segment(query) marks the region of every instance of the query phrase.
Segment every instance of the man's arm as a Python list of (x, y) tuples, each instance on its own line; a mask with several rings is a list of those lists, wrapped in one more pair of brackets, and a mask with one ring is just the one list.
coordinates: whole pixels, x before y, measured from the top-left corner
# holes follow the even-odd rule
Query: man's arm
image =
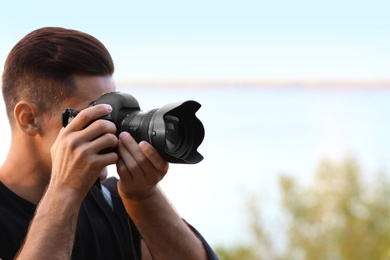
[(158, 187), (155, 194), (147, 199), (140, 201), (126, 200), (125, 207), (141, 234), (153, 259), (207, 259), (205, 250), (201, 241), (181, 218), (170, 204), (160, 189)]
[(37, 210), (33, 220), (30, 226), (29, 231), (24, 244), (16, 259), (70, 259), (76, 230), (76, 226), (80, 204), (81, 202), (74, 199), (74, 196), (67, 194), (58, 193), (55, 188), (49, 187), (37, 208)]
[(138, 145), (132, 137), (127, 133), (121, 133), (118, 149), (120, 157), (117, 164), (118, 173), (120, 177), (118, 184), (118, 190), (127, 211), (140, 232), (153, 259), (207, 259), (206, 251), (201, 241), (182, 219), (168, 200), (158, 185), (158, 183), (164, 176), (168, 169), (168, 163), (163, 160), (152, 146), (146, 142), (142, 142)]

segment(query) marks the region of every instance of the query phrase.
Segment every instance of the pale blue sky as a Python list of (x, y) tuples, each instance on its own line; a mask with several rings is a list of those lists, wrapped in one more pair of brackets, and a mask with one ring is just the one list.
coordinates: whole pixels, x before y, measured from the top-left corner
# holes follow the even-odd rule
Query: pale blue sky
[(314, 80), (390, 80), (390, 17), (387, 12), (390, 8), (390, 1), (386, 0), (339, 0), (317, 1), (302, 0), (294, 1), (244, 0), (230, 1), (214, 0), (180, 1), (176, 0), (158, 1), (78, 1), (71, 0), (64, 2), (42, 1), (8, 1), (0, 6), (0, 62), (3, 64), (8, 52), (19, 39), (32, 30), (45, 26), (59, 26), (81, 30), (96, 36), (108, 47), (114, 58), (116, 65), (116, 79), (121, 80), (167, 80), (186, 79), (209, 80), (297, 80), (305, 79)]

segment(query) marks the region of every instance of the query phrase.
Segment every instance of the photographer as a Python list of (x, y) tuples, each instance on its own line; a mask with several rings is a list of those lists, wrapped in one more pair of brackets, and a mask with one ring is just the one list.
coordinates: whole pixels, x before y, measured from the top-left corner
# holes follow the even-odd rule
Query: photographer
[[(2, 81), (3, 96), (12, 132), (12, 138), (8, 155), (0, 170), (0, 258), (4, 260), (16, 258), (21, 259), (206, 259), (216, 259), (215, 255), (201, 235), (181, 218), (165, 196), (158, 184), (168, 171), (168, 164), (149, 143), (143, 141), (138, 144), (128, 132), (122, 132), (117, 138), (115, 123), (100, 118), (111, 112), (112, 106), (103, 104), (89, 106), (90, 101), (96, 100), (104, 93), (115, 91), (116, 87), (113, 78), (114, 66), (110, 55), (104, 46), (92, 36), (75, 30), (47, 27), (31, 32), (15, 45), (6, 60)], [(81, 111), (64, 129), (61, 124), (61, 113), (68, 106)], [(107, 178), (106, 166), (116, 163), (119, 179)], [(101, 153), (106, 148), (115, 148), (115, 152)], [(101, 184), (93, 185), (99, 177)]]

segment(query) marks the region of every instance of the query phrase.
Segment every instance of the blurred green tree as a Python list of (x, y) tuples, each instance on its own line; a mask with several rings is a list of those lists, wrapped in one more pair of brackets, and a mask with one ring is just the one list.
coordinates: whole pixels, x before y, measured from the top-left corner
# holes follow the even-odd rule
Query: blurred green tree
[(328, 161), (323, 161), (316, 172), (313, 183), (305, 187), (299, 187), (291, 177), (282, 176), (280, 180), (283, 202), (282, 202), (288, 227), (287, 234), (288, 244), (283, 259), (325, 259), (340, 260), (349, 259), (353, 260), (380, 259), (390, 259), (390, 183), (384, 172), (377, 175), (374, 182), (364, 181), (357, 163), (353, 158), (347, 158), (339, 164)]
[(244, 245), (242, 246), (236, 246), (230, 247), (222, 246), (216, 247), (215, 251), (218, 256), (220, 260), (252, 260), (257, 259), (253, 248), (249, 246)]
[(376, 175), (363, 177), (357, 161), (350, 156), (339, 163), (324, 160), (320, 163), (312, 181), (306, 185), (299, 184), (291, 176), (285, 175), (280, 176), (281, 203), (286, 229), (286, 243), (282, 250), (276, 251), (272, 238), (264, 230), (260, 215), (259, 200), (249, 197), (247, 206), (252, 240), (252, 244), (229, 247), (217, 247), (217, 253), (221, 260), (257, 260), (261, 259), (328, 260), (358, 260), (377, 259), (381, 260), (390, 259), (390, 182), (388, 177), (383, 171)]

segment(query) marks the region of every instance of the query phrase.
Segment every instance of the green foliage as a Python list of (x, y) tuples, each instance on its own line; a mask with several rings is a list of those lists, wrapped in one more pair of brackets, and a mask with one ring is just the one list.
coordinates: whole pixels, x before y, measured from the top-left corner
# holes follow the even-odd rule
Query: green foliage
[(357, 164), (352, 158), (348, 158), (340, 164), (333, 164), (327, 161), (321, 162), (312, 184), (306, 187), (299, 187), (292, 178), (285, 176), (281, 177), (280, 184), (282, 190), (283, 204), (288, 222), (288, 247), (284, 255), (286, 259), (352, 259), (356, 260), (363, 259), (388, 259), (390, 250), (390, 202), (389, 198), (390, 192), (390, 184), (384, 173), (380, 174), (374, 183), (368, 183), (363, 181)]
[(236, 246), (231, 248), (221, 247), (216, 247), (215, 251), (218, 256), (220, 260), (252, 260), (257, 259), (253, 248), (249, 246)]
[(249, 225), (250, 235), (252, 239), (252, 243), (248, 245), (238, 245), (230, 248), (221, 246), (216, 248), (216, 252), (220, 259), (221, 260), (253, 260), (270, 259), (274, 259), (274, 253), (272, 241), (263, 228), (261, 221), (261, 216), (259, 208), (257, 207), (258, 199), (253, 195), (247, 199), (246, 207), (249, 218), (250, 223)]
[(232, 248), (218, 247), (217, 252), (221, 260), (283, 259), (306, 260), (319, 259), (344, 260), (377, 259), (381, 260), (390, 259), (390, 182), (385, 173), (380, 173), (375, 176), (369, 176), (370, 181), (364, 179), (356, 161), (350, 157), (339, 163), (325, 161), (321, 162), (315, 174), (311, 183), (305, 185), (299, 184), (293, 178), (286, 175), (280, 177), (280, 185), (284, 218), (286, 222), (286, 244), (282, 252), (275, 252), (271, 237), (264, 232), (260, 214), (259, 203), (257, 199), (250, 198), (248, 206), (249, 225), (253, 242), (249, 245), (232, 247)]

